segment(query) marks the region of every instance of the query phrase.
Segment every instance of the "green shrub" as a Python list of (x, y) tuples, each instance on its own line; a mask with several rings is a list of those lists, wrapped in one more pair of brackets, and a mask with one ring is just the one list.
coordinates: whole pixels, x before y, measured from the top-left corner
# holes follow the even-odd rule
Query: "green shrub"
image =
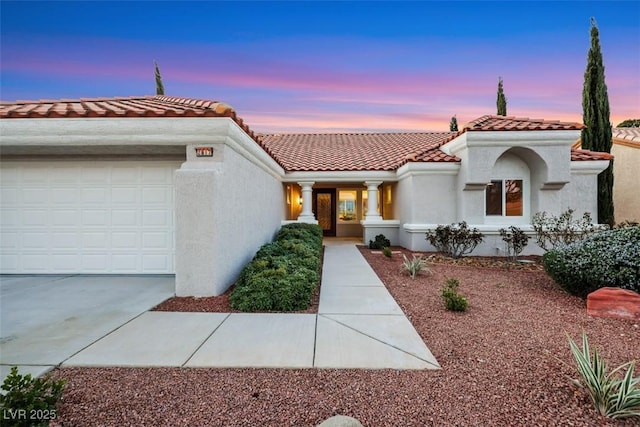
[[(606, 361), (599, 354), (596, 347), (591, 355), (587, 336), (583, 331), (582, 342), (582, 349), (569, 337), (569, 343), (577, 368), (582, 380), (574, 380), (575, 384), (586, 389), (600, 415), (613, 418), (640, 417), (640, 377), (633, 377), (635, 361), (624, 364), (608, 372)], [(618, 374), (626, 367), (627, 371), (620, 379)]]
[(446, 254), (454, 258), (458, 258), (465, 254), (470, 253), (483, 241), (484, 235), (475, 228), (469, 229), (466, 222), (463, 221), (457, 224), (445, 225), (439, 225), (435, 230), (426, 232), (426, 238), (437, 250)]
[(2, 413), (2, 425), (13, 426), (47, 426), (51, 420), (57, 417), (56, 405), (62, 394), (65, 384), (65, 380), (54, 381), (48, 376), (41, 378), (34, 378), (29, 374), (23, 376), (18, 373), (18, 368), (14, 366), (4, 381), (1, 388), (7, 393), (0, 396), (0, 409)]
[(386, 257), (391, 258), (392, 256), (392, 251), (390, 247), (384, 247), (383, 249), (382, 247), (382, 252)]
[(634, 226), (605, 231), (588, 236), (584, 240), (550, 250), (543, 255), (542, 262), (547, 273), (563, 288), (572, 294), (585, 298), (590, 293), (602, 287), (613, 286), (640, 292), (640, 226)]
[(382, 234), (376, 236), (374, 241), (370, 240), (369, 243), (369, 248), (372, 249), (378, 249), (378, 250), (391, 246), (390, 240), (386, 238), (387, 237)]
[(584, 212), (582, 218), (576, 219), (573, 218), (574, 209), (569, 209), (558, 216), (549, 215), (545, 212), (537, 212), (532, 219), (532, 225), (536, 234), (536, 241), (539, 247), (546, 251), (567, 245), (581, 240), (594, 233), (605, 230), (607, 226), (597, 224), (593, 224), (590, 213)]
[(322, 231), (319, 226), (312, 224), (295, 223), (283, 226), (278, 233), (275, 241), (264, 245), (260, 248), (250, 263), (242, 270), (237, 281), (236, 286), (230, 297), (230, 306), (242, 311), (295, 311), (307, 309), (319, 280), (320, 259), (322, 248)]
[(467, 298), (466, 298), (457, 292), (457, 289), (459, 285), (459, 280), (452, 278), (448, 279), (446, 284), (441, 290), (441, 295), (444, 301), (446, 309), (452, 311), (457, 311), (461, 312), (466, 311), (468, 304)]
[(422, 256), (418, 257), (414, 255), (410, 261), (403, 253), (403, 262), (402, 267), (405, 270), (413, 280), (421, 271), (425, 271), (429, 272), (428, 268), (426, 267), (426, 263)]
[(510, 226), (508, 230), (503, 228), (499, 230), (500, 235), (505, 243), (507, 247), (507, 258), (517, 262), (517, 257), (527, 245), (530, 238), (530, 236), (528, 236), (519, 228), (514, 226)]

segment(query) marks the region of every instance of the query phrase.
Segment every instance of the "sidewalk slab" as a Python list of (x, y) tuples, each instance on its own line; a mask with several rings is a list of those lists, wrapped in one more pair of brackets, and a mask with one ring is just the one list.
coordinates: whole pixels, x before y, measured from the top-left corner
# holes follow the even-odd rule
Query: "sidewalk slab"
[(430, 363), (339, 323), (326, 317), (319, 315), (318, 319), (315, 357), (314, 366), (318, 368), (344, 368), (377, 369), (436, 369), (434, 365)]
[(272, 313), (256, 314), (232, 313), (229, 317), (199, 349), (185, 365), (189, 367), (260, 367), (301, 368), (313, 366), (314, 343), (315, 339), (316, 315), (312, 314), (282, 314)]
[(331, 287), (321, 288), (318, 314), (371, 314), (404, 315), (401, 309), (386, 288), (374, 286), (362, 287)]
[(323, 317), (397, 349), (433, 365), (434, 369), (440, 366), (409, 320), (403, 315), (320, 315)]
[(377, 275), (369, 268), (358, 266), (336, 268), (335, 266), (329, 266), (325, 264), (322, 275), (322, 286), (336, 287), (347, 286), (376, 286), (385, 287), (379, 279)]
[(124, 325), (67, 360), (63, 366), (137, 366), (141, 367), (152, 366), (182, 366), (198, 348), (229, 315), (225, 313), (152, 312), (147, 312)]

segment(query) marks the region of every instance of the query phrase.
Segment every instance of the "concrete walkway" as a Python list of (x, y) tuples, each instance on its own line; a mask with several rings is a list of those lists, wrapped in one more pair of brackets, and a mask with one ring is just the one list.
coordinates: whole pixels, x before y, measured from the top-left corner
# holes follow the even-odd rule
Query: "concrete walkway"
[(85, 333), (82, 325), (76, 325), (72, 335), (87, 335), (83, 342), (60, 349), (50, 340), (51, 351), (68, 352), (51, 358), (36, 357), (37, 353), (30, 350), (26, 342), (2, 343), (0, 360), (4, 376), (11, 364), (28, 365), (36, 370), (60, 364), (64, 366), (142, 366), (323, 368), (406, 369), (438, 369), (439, 365), (393, 298), (358, 251), (353, 241), (326, 240), (323, 275), (318, 314), (276, 314), (151, 312), (144, 310), (116, 325), (105, 321), (101, 329)]

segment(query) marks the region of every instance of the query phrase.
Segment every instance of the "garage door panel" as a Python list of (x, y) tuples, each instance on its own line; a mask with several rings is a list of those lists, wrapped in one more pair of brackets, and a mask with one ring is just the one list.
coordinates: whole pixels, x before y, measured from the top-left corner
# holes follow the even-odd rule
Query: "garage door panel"
[(171, 201), (171, 189), (167, 187), (144, 187), (142, 194), (142, 200), (143, 204), (148, 205), (160, 204), (163, 205)]
[(142, 227), (148, 227), (167, 226), (171, 224), (172, 216), (167, 212), (163, 210), (143, 210), (143, 216)]
[(173, 188), (174, 171), (180, 167), (180, 162), (98, 162), (77, 161), (73, 162), (3, 162), (1, 166), (0, 245), (0, 273), (94, 273), (98, 274), (139, 273), (174, 273)]
[(25, 209), (22, 214), (23, 225), (27, 226), (36, 227), (42, 227), (47, 228), (49, 224), (48, 223), (49, 216), (47, 210), (41, 209)]
[(68, 209), (51, 209), (51, 220), (53, 226), (71, 227), (75, 226), (80, 223), (80, 214), (78, 210)]
[(124, 209), (115, 209), (111, 211), (111, 222), (112, 226), (129, 226), (133, 227), (138, 225), (138, 219), (140, 215), (138, 210)]
[(22, 268), (32, 272), (39, 273), (48, 273), (51, 269), (50, 262), (50, 258), (48, 253), (27, 253), (22, 255)]
[(133, 187), (113, 187), (111, 190), (111, 202), (114, 204), (121, 204), (130, 205), (138, 203), (139, 199), (139, 188)]
[(91, 188), (83, 188), (81, 191), (81, 199), (80, 201), (83, 206), (86, 206), (96, 204), (102, 204), (108, 202), (108, 197), (109, 191), (108, 187), (93, 187)]
[(24, 204), (29, 205), (40, 205), (43, 201), (47, 201), (49, 196), (49, 192), (47, 188), (24, 188), (22, 192), (22, 196)]
[(49, 243), (49, 238), (47, 230), (42, 232), (27, 232), (23, 233), (22, 240), (22, 249), (28, 249), (47, 250)]
[(13, 250), (18, 251), (20, 244), (20, 234), (16, 232), (6, 231), (3, 229), (0, 233), (0, 249), (9, 250)]
[(108, 211), (105, 209), (100, 210), (98, 209), (91, 209), (87, 210), (82, 210), (82, 224), (85, 226), (105, 226), (105, 227), (109, 225), (108, 218)]
[(147, 254), (142, 256), (143, 268), (146, 271), (159, 273), (168, 269), (173, 268), (171, 264), (171, 260), (169, 256), (164, 254)]
[(109, 178), (110, 174), (110, 170), (97, 164), (92, 164), (94, 165), (81, 167), (80, 174), (78, 174), (82, 177), (82, 181), (89, 184), (104, 184), (106, 185), (110, 184)]
[(70, 231), (68, 232), (52, 232), (51, 237), (52, 249), (77, 249), (80, 245), (80, 239), (78, 233), (74, 231)]
[(109, 235), (106, 231), (88, 231), (82, 233), (82, 245), (81, 249), (90, 249), (105, 248), (110, 246), (110, 242)]
[(63, 273), (71, 271), (74, 271), (81, 262), (81, 258), (79, 254), (73, 253), (68, 254), (56, 254), (51, 257), (52, 267), (52, 272), (58, 272)]

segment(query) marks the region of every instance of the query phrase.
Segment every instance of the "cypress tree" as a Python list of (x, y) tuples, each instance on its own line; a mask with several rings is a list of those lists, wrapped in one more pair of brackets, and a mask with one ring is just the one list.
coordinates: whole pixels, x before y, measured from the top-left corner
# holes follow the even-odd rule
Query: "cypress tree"
[[(581, 136), (582, 148), (590, 150), (610, 153), (612, 145), (612, 130), (610, 122), (610, 111), (603, 61), (599, 39), (599, 32), (594, 18), (591, 18), (591, 27), (590, 31), (591, 45), (588, 54), (582, 95), (583, 121), (586, 127), (582, 131)], [(598, 223), (614, 225), (613, 186), (613, 160), (611, 160), (608, 168), (598, 175)]]
[(497, 98), (497, 115), (506, 116), (507, 114), (507, 102), (506, 98), (504, 94), (503, 85), (503, 81), (501, 77), (499, 77), (498, 85)]
[(453, 131), (457, 132), (458, 130), (458, 125), (456, 116), (454, 115), (451, 119), (449, 127), (450, 127), (450, 131), (455, 132)]
[(155, 71), (156, 92), (156, 95), (164, 95), (164, 88), (159, 68), (156, 61), (154, 61)]

